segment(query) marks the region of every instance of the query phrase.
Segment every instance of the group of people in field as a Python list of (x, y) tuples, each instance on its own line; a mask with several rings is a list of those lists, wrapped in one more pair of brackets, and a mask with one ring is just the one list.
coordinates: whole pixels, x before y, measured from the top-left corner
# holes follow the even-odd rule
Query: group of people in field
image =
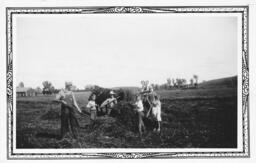
[(97, 114), (97, 112), (99, 112), (103, 113), (105, 110), (105, 114), (110, 115), (111, 111), (117, 103), (117, 98), (116, 100), (114, 91), (110, 91), (110, 97), (103, 102), (99, 107), (97, 103), (96, 105), (95, 99), (96, 101), (96, 94), (91, 94), (88, 100), (88, 103), (86, 107), (89, 109), (90, 109), (90, 118), (92, 122), (95, 120), (96, 120)]
[[(144, 117), (147, 117), (152, 116), (155, 121), (157, 122), (157, 126), (155, 127), (153, 131), (160, 132), (160, 122), (162, 121), (161, 116), (161, 104), (159, 95), (154, 92), (152, 87), (149, 85), (148, 81), (142, 81), (142, 88), (139, 94), (136, 95), (135, 109), (137, 112), (138, 117), (139, 121), (138, 128), (139, 128), (139, 132), (141, 135), (144, 129), (145, 132), (145, 126), (143, 120)], [(150, 106), (146, 113), (146, 111), (144, 107), (145, 106), (145, 102), (146, 103)]]
[[(160, 133), (161, 112), (161, 104), (159, 95), (154, 92), (152, 87), (149, 85), (148, 81), (142, 81), (142, 87), (140, 91), (136, 96), (136, 99), (133, 105), (135, 110), (138, 117), (133, 117), (139, 119), (138, 127), (140, 135), (146, 130), (145, 123), (144, 125), (143, 118), (151, 116), (157, 123), (157, 124), (153, 131)], [(61, 135), (62, 139), (69, 131), (72, 135), (76, 140), (79, 127), (79, 124), (75, 114), (76, 110), (80, 113), (83, 114), (82, 110), (80, 108), (77, 103), (75, 96), (71, 89), (72, 84), (66, 84), (64, 89), (59, 92), (56, 96), (56, 98), (54, 101), (61, 103)], [(110, 97), (103, 102), (99, 107), (96, 102), (96, 94), (91, 94), (89, 98), (86, 106), (90, 111), (90, 118), (91, 122), (95, 121), (97, 117), (97, 112), (101, 111), (102, 113), (104, 109), (105, 115), (110, 115), (111, 111), (115, 106), (118, 102), (115, 96), (116, 95), (114, 91), (109, 92)], [(145, 103), (149, 104), (149, 109), (145, 110)]]

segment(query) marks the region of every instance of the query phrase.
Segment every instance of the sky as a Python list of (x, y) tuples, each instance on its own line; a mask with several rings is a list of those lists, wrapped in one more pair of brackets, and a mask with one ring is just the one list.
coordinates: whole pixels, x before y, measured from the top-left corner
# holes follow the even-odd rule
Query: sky
[(186, 78), (188, 81), (195, 74), (199, 76), (199, 82), (203, 80), (208, 80), (237, 75), (237, 18), (229, 16), (205, 16), (193, 15), (189, 16), (169, 14), (92, 14), (88, 15), (51, 15), (21, 16), (16, 19), (15, 33), (14, 38), (16, 83), (23, 81), (26, 87), (42, 87), (42, 82), (46, 80), (50, 81), (56, 89), (64, 87), (65, 81), (70, 81), (79, 88), (83, 88), (87, 85), (94, 84), (104, 87), (133, 86), (140, 86), (140, 80), (148, 80), (152, 83), (156, 83), (160, 84), (165, 83), (167, 78)]

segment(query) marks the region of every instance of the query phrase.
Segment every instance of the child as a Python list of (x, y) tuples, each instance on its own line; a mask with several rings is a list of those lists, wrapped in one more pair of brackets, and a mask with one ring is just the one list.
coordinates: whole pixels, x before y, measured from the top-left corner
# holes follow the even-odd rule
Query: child
[(160, 132), (160, 122), (162, 121), (161, 116), (161, 105), (160, 98), (156, 93), (153, 101), (152, 104), (152, 114), (157, 121), (157, 128), (154, 128), (154, 131)]
[(136, 107), (137, 115), (138, 113), (139, 124), (138, 126), (140, 135), (142, 135), (142, 129), (145, 130), (145, 126), (143, 120), (144, 115), (143, 110), (144, 112), (143, 104), (141, 98), (141, 97), (139, 94), (136, 99), (135, 105)]
[(96, 97), (96, 95), (94, 94), (92, 94), (89, 99), (89, 101), (87, 105), (87, 108), (91, 109), (90, 110), (90, 118), (93, 122), (96, 118), (97, 114), (97, 104), (95, 103)]
[(110, 115), (111, 111), (117, 103), (117, 99), (114, 97), (115, 93), (116, 92), (110, 91), (110, 98), (108, 100), (110, 101), (107, 108), (108, 110), (107, 114)]
[(104, 108), (105, 106), (108, 115), (110, 115), (112, 110), (117, 103), (117, 99), (114, 97), (115, 93), (116, 92), (110, 91), (110, 98), (106, 99), (101, 105), (100, 108)]

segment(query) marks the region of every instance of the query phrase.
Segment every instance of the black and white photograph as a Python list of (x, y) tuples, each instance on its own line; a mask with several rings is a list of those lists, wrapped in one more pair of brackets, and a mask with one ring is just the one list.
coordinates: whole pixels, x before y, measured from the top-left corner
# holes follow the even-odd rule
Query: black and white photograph
[(6, 59), (7, 69), (6, 73), (7, 87), (7, 121), (8, 155), (9, 159), (30, 158), (46, 159), (59, 158), (77, 159), (96, 158), (160, 158), (249, 157), (249, 95), (248, 6), (189, 6), (185, 7), (173, 6), (108, 6), (96, 7), (6, 7), (6, 44), (7, 50)]

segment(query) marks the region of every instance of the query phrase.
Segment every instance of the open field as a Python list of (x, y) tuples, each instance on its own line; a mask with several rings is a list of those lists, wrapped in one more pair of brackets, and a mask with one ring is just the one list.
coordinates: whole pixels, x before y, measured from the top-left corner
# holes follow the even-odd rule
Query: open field
[[(140, 139), (137, 129), (131, 129), (122, 123), (119, 119), (110, 117), (100, 117), (94, 125), (90, 125), (89, 117), (77, 115), (80, 125), (79, 137), (77, 141), (69, 137), (59, 140), (60, 128), (60, 106), (51, 102), (54, 96), (23, 97), (17, 99), (17, 148), (199, 148), (233, 148), (237, 146), (237, 95), (236, 88), (223, 88), (219, 89), (215, 88), (209, 89), (203, 89), (179, 90), (169, 90), (157, 92), (160, 94), (162, 103), (162, 126), (160, 135), (149, 130), (144, 134), (142, 139)], [(90, 92), (80, 92), (75, 94), (80, 107), (84, 110)]]
[(218, 89), (214, 88), (210, 88), (206, 89), (202, 88), (197, 88), (199, 89), (188, 89), (170, 90), (166, 90), (156, 91), (161, 97), (163, 99), (174, 99), (172, 100), (181, 99), (196, 99), (194, 98), (201, 99), (218, 98), (227, 97), (231, 97), (236, 95), (237, 93), (237, 89), (231, 88), (222, 88)]

